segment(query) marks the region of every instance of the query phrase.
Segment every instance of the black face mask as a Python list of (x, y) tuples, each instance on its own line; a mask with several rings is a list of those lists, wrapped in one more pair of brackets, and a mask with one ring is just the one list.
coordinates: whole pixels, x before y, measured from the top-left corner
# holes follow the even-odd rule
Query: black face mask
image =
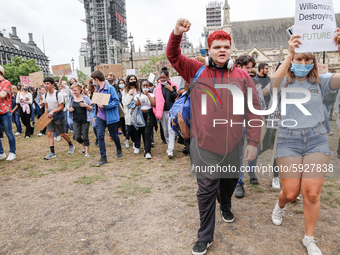
[(133, 82), (129, 82), (130, 86), (135, 86), (136, 87), (137, 82), (135, 81), (131, 81)]
[(26, 91), (30, 90), (27, 88), (22, 89), (25, 91)]
[(109, 79), (107, 80), (110, 85), (114, 84), (113, 83), (113, 79)]

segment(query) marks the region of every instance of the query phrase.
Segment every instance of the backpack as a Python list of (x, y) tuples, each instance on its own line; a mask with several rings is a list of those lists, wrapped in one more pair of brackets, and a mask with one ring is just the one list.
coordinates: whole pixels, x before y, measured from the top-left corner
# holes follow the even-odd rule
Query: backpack
[(206, 66), (202, 65), (195, 75), (192, 83), (189, 90), (181, 95), (175, 102), (169, 112), (171, 128), (173, 129), (176, 134), (181, 136), (186, 139), (190, 138), (190, 124), (191, 118), (190, 93), (194, 87), (195, 84), (203, 71), (205, 70)]

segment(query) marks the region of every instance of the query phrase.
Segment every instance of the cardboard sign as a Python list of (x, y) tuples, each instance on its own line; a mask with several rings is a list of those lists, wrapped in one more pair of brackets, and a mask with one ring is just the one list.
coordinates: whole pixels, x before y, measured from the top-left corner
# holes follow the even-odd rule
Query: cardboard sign
[(71, 65), (69, 64), (63, 64), (61, 65), (56, 65), (52, 66), (52, 70), (53, 74), (57, 76), (66, 75), (70, 74), (72, 72)]
[(328, 64), (320, 64), (319, 62), (318, 67), (319, 74), (324, 74), (328, 73)]
[(121, 65), (119, 64), (102, 64), (100, 65), (95, 67), (95, 70), (99, 70), (99, 71), (103, 72), (104, 76), (106, 77), (109, 72), (112, 72), (115, 76), (116, 77), (122, 77), (121, 72)]
[(48, 113), (46, 111), (35, 123), (36, 127), (40, 130), (43, 130), (52, 120), (53, 119), (48, 117)]
[(307, 52), (336, 51), (339, 49), (333, 40), (335, 36), (336, 22), (334, 13), (333, 4), (332, 0), (316, 0), (312, 1), (302, 0), (296, 0), (296, 11), (294, 29), (294, 35), (299, 35), (302, 37), (298, 39), (302, 42), (299, 48), (295, 48), (296, 53)]
[(20, 76), (20, 79), (21, 85), (26, 85), (31, 86), (31, 82), (29, 76)]
[(106, 94), (102, 93), (94, 92), (93, 95), (91, 102), (97, 104), (108, 105), (110, 100), (111, 95), (110, 94)]
[(69, 79), (75, 78), (78, 82), (78, 77), (77, 70), (74, 70), (70, 73), (72, 74), (66, 75), (69, 82), (71, 80)]
[(29, 78), (31, 82), (31, 86), (38, 88), (39, 88), (44, 85), (43, 81), (44, 77), (43, 79), (43, 73), (44, 72), (41, 71), (37, 72), (29, 74)]

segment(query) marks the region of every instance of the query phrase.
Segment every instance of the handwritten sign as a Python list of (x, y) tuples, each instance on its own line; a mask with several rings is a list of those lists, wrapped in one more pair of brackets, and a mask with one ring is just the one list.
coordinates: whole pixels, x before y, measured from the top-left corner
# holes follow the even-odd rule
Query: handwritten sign
[(31, 82), (29, 76), (20, 76), (20, 81), (22, 85), (26, 85), (31, 86)]
[(328, 64), (323, 64), (319, 63), (318, 66), (319, 75), (320, 74), (324, 74), (328, 73)]
[(110, 94), (106, 94), (102, 93), (94, 92), (91, 102), (97, 104), (108, 105), (110, 100), (111, 95)]
[(306, 0), (296, 0), (296, 11), (294, 29), (294, 35), (299, 35), (301, 36), (300, 40), (302, 43), (299, 48), (294, 49), (297, 53), (302, 52), (338, 51), (338, 48), (333, 40), (335, 36), (336, 22), (334, 13), (333, 4), (332, 0), (313, 0), (313, 2)]
[(52, 120), (53, 119), (48, 117), (48, 113), (46, 111), (37, 121), (35, 124), (36, 126), (39, 130), (43, 130)]
[(40, 71), (38, 72), (37, 72), (29, 74), (29, 78), (31, 82), (31, 86), (39, 88), (44, 85), (43, 80), (43, 73), (44, 72)]
[(66, 75), (70, 74), (72, 71), (70, 64), (64, 64), (60, 65), (56, 65), (52, 66), (52, 70), (53, 74), (57, 76)]
[(119, 64), (102, 64), (100, 65), (95, 67), (95, 70), (99, 70), (99, 71), (103, 72), (103, 73), (105, 77), (111, 72), (117, 77), (121, 77), (121, 65)]
[(66, 75), (69, 82), (72, 78), (75, 78), (78, 82), (78, 77), (77, 70), (74, 70), (70, 73), (72, 74)]

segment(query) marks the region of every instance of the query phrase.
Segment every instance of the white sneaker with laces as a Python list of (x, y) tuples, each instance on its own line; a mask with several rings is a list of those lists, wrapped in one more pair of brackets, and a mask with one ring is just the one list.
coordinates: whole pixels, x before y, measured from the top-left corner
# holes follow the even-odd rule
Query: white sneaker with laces
[(322, 255), (322, 253), (320, 249), (319, 249), (315, 243), (316, 243), (316, 239), (313, 237), (309, 237), (305, 236), (302, 241), (302, 244), (306, 247), (308, 254), (309, 255)]
[(151, 159), (152, 157), (150, 153), (146, 153), (145, 158), (147, 159)]
[(40, 133), (39, 132), (38, 137), (44, 136), (46, 134)]
[(25, 139), (29, 139), (31, 137), (27, 136), (26, 135)]
[(285, 207), (281, 209), (278, 204), (278, 200), (273, 211), (272, 216), (272, 220), (273, 224), (278, 226), (282, 224), (282, 216), (284, 215), (284, 211)]
[(15, 135), (16, 136), (20, 135), (22, 133), (16, 132)]
[(9, 153), (9, 154), (6, 160), (9, 161), (14, 161), (12, 160), (16, 159), (16, 154), (14, 153)]
[(276, 189), (280, 189), (280, 182), (279, 177), (274, 177), (272, 180), (272, 188)]
[(139, 154), (139, 148), (134, 148), (134, 154)]
[(168, 151), (168, 153), (167, 153), (169, 158), (172, 159), (173, 157), (173, 151)]
[(330, 136), (334, 135), (335, 134), (331, 131), (329, 131), (326, 133)]
[(1, 155), (0, 153), (0, 160), (2, 160), (6, 158), (6, 153), (2, 153)]
[(129, 142), (127, 141), (124, 142), (125, 148), (129, 148), (130, 146), (129, 147)]

